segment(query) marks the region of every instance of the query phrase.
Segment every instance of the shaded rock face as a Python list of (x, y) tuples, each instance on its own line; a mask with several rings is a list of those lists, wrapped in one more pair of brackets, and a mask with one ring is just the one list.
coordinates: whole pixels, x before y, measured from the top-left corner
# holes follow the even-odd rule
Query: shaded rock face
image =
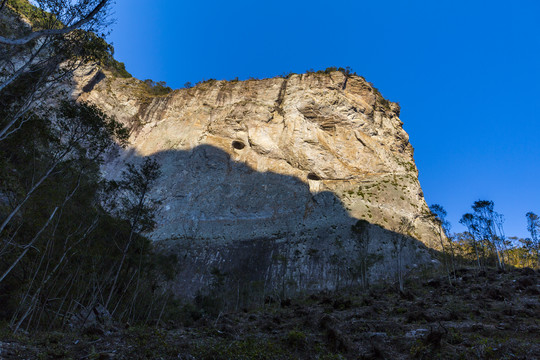
[[(238, 283), (257, 284), (263, 295), (269, 291), (311, 290), (344, 286), (356, 282), (359, 249), (356, 235), (351, 232), (351, 227), (359, 218), (369, 221), (369, 251), (372, 261), (369, 271), (371, 278), (393, 276), (398, 256), (402, 257), (404, 266), (413, 267), (430, 261), (424, 246), (437, 247), (439, 230), (431, 220), (419, 183), (411, 145), (399, 119), (399, 106), (386, 100), (363, 78), (356, 76), (345, 77), (342, 73), (293, 75), (287, 79), (279, 78), (238, 82), (212, 81), (160, 97), (150, 97), (141, 81), (133, 79), (117, 79), (99, 70), (89, 68), (77, 75), (76, 98), (94, 103), (117, 118), (132, 129), (131, 148), (102, 168), (106, 177), (118, 177), (125, 162), (153, 156), (161, 163), (163, 174), (151, 195), (162, 201), (157, 227), (150, 237), (180, 255), (181, 272), (176, 283), (177, 294), (190, 295), (216, 280), (210, 269), (216, 269)], [(395, 245), (404, 232), (408, 239), (404, 248), (397, 251)], [(412, 224), (406, 229), (402, 226), (404, 222)]]

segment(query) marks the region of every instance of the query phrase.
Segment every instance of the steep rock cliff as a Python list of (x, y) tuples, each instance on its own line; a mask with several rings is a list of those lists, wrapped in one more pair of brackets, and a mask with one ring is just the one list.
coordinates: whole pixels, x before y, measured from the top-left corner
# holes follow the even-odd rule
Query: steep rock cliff
[[(369, 222), (370, 253), (373, 260), (368, 272), (374, 277), (391, 276), (397, 266), (396, 257), (403, 257), (405, 267), (412, 267), (430, 261), (424, 246), (437, 248), (438, 231), (423, 197), (413, 156), (413, 149), (399, 119), (399, 105), (385, 100), (372, 85), (359, 76), (347, 76), (337, 71), (327, 74), (311, 73), (271, 79), (239, 81), (209, 81), (188, 89), (177, 90), (165, 96), (152, 96), (139, 80), (116, 78), (106, 71), (88, 67), (77, 75), (74, 95), (77, 99), (94, 103), (117, 118), (132, 129), (131, 147), (103, 168), (106, 177), (117, 177), (126, 161), (137, 161), (146, 156), (155, 157), (162, 165), (163, 175), (151, 195), (163, 201), (156, 230), (150, 235), (153, 240), (166, 242), (169, 248), (184, 255), (182, 259), (183, 271), (177, 283), (177, 293), (190, 295), (213, 280), (209, 269), (216, 268), (233, 278), (252, 284), (263, 283), (263, 292), (280, 287), (286, 278), (291, 289), (334, 288), (356, 280), (355, 268), (358, 258), (358, 242), (350, 227), (360, 218)], [(399, 234), (408, 235), (408, 241), (403, 250), (395, 248)]]

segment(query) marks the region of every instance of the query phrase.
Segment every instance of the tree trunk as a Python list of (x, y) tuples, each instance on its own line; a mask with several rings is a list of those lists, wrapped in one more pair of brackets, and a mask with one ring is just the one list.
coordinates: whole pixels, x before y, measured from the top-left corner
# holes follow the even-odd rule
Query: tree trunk
[(46, 228), (49, 224), (51, 220), (52, 220), (58, 209), (58, 207), (56, 207), (45, 224), (44, 225), (38, 232), (30, 242), (30, 243), (25, 246), (25, 248), (18, 258), (15, 261), (4, 273), (0, 278), (0, 284), (5, 278), (13, 269), (26, 254), (33, 245), (38, 239), (41, 234)]

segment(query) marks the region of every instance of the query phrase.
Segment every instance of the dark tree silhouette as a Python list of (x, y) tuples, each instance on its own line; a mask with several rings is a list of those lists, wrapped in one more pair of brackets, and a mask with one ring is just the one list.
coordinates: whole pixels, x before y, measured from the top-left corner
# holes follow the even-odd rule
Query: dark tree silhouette
[(531, 239), (531, 245), (532, 249), (535, 253), (537, 261), (539, 267), (540, 265), (540, 216), (539, 216), (532, 212), (528, 212), (526, 215), (527, 223), (527, 229), (531, 236), (530, 241)]

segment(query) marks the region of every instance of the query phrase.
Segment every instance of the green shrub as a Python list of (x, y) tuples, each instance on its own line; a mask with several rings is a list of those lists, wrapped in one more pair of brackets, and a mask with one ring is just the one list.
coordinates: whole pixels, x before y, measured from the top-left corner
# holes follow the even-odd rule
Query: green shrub
[(34, 27), (39, 27), (40, 22), (45, 21), (44, 16), (45, 13), (38, 8), (32, 5), (29, 1), (25, 0), (8, 0), (7, 5), (12, 8), (16, 12), (22, 15), (28, 19)]
[(112, 72), (115, 76), (123, 78), (132, 78), (132, 75), (126, 70), (124, 62), (120, 62), (112, 58), (111, 58), (110, 62), (109, 62), (105, 65), (108, 70)]
[(146, 89), (149, 94), (155, 96), (163, 96), (168, 94), (173, 91), (170, 87), (168, 87), (164, 81), (162, 81), (156, 82), (150, 79), (143, 80), (146, 85)]
[(306, 336), (303, 332), (296, 330), (291, 330), (287, 335), (285, 340), (289, 345), (294, 347), (299, 348), (303, 347), (306, 343)]

